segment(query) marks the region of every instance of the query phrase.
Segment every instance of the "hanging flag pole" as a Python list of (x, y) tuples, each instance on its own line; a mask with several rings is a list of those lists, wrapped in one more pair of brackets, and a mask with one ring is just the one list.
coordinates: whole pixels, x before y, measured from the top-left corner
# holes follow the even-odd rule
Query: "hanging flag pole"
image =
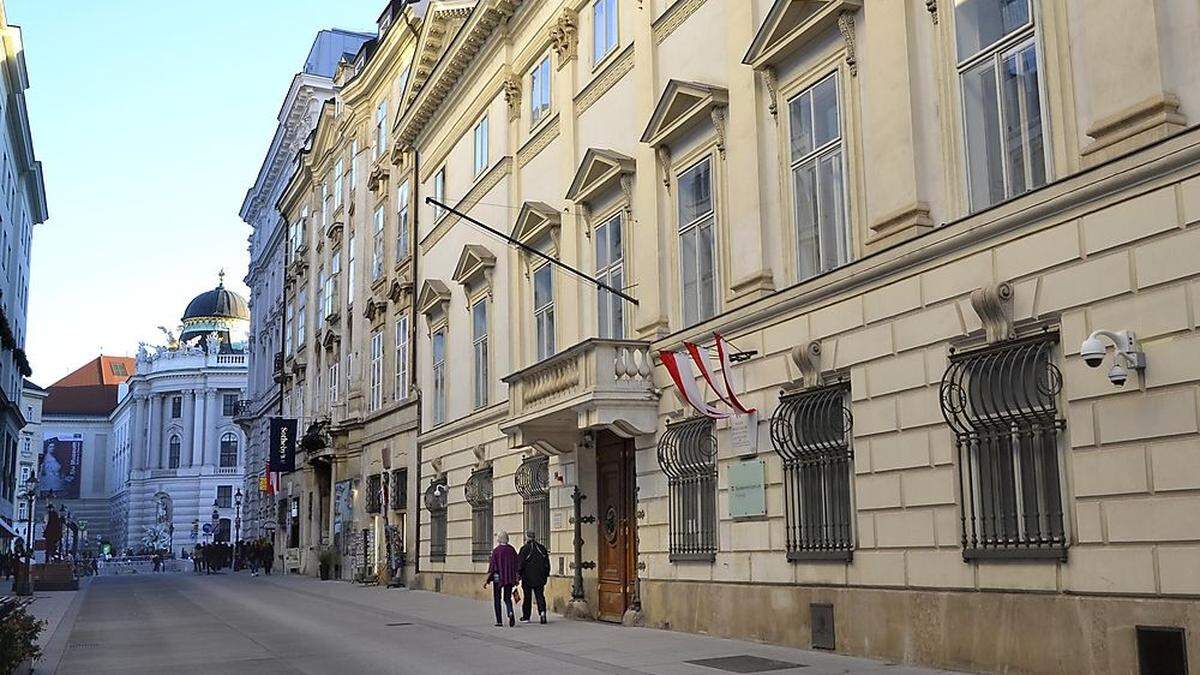
[(599, 288), (606, 290), (636, 306), (639, 304), (638, 300), (618, 289), (611, 286), (528, 245), (487, 225), (480, 221), (432, 197), (426, 197), (425, 202), (453, 214), (510, 243), (527, 252), (537, 256), (556, 266), (565, 270), (572, 274), (589, 282)]

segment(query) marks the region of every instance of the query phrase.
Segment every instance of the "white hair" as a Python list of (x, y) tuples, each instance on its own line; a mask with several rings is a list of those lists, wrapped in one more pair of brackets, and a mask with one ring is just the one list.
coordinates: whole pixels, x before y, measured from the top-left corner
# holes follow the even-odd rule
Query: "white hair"
[(502, 530), (497, 533), (496, 538), (499, 544), (509, 544), (509, 536), (507, 531)]

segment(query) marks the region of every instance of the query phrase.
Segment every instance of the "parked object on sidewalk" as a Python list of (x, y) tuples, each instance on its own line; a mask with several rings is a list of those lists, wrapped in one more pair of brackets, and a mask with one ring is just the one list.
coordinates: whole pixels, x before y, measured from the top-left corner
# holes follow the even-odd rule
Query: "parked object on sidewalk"
[(321, 550), (319, 558), (319, 574), (321, 580), (330, 580), (334, 566), (338, 564), (339, 560), (339, 556), (337, 550), (331, 546), (326, 546)]
[(493, 584), (493, 604), (497, 627), (502, 625), (501, 604), (502, 598), (506, 608), (510, 628), (515, 625), (512, 592), (518, 580), (518, 568), (519, 564), (517, 551), (509, 544), (508, 532), (502, 530), (496, 536), (497, 544), (490, 555), (487, 579), (484, 583), (485, 589), (489, 583)]
[(536, 532), (531, 530), (526, 533), (526, 540), (520, 551), (518, 558), (518, 571), (524, 591), (524, 598), (522, 604), (522, 622), (530, 621), (533, 600), (536, 598), (541, 624), (547, 623), (546, 603), (544, 591), (550, 572), (549, 554), (545, 546), (536, 540)]

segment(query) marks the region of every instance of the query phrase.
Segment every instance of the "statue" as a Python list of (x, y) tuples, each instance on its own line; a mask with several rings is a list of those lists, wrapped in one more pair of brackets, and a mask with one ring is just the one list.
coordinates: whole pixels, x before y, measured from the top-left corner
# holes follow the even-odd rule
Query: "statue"
[(205, 342), (206, 352), (211, 355), (216, 355), (219, 351), (219, 345), (220, 341), (218, 333), (214, 331), (209, 333), (205, 336)]
[(47, 521), (44, 530), (44, 537), (46, 545), (47, 562), (58, 553), (63, 531), (62, 524), (62, 520), (54, 505), (49, 504), (47, 514)]

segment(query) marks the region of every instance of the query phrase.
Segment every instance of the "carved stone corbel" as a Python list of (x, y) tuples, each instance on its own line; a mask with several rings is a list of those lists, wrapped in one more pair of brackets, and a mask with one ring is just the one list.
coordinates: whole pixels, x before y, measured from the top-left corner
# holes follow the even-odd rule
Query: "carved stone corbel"
[(717, 136), (717, 149), (723, 158), (725, 154), (726, 138), (726, 112), (723, 107), (717, 106), (711, 109), (710, 113)]
[(440, 480), (444, 478), (443, 463), (443, 457), (436, 457), (431, 460), (430, 465), (433, 470), (435, 480)]
[(508, 116), (510, 122), (515, 121), (520, 117), (521, 91), (521, 78), (510, 72), (504, 78), (502, 85), (506, 103), (508, 107)]
[(925, 0), (925, 5), (928, 12), (930, 13), (933, 24), (937, 25), (939, 22), (938, 5), (937, 0)]
[(550, 33), (551, 46), (558, 58), (558, 68), (560, 69), (577, 56), (578, 30), (576, 14), (567, 8), (552, 27)]
[(1005, 281), (994, 286), (977, 289), (970, 294), (970, 301), (972, 308), (982, 321), (988, 343), (994, 343), (1009, 339), (1014, 335), (1012, 314), (1011, 310), (1013, 297), (1013, 291), (1011, 285)]
[(661, 179), (664, 186), (669, 192), (671, 181), (671, 153), (669, 148), (663, 144), (655, 148), (655, 151), (661, 173)]
[(619, 178), (619, 186), (624, 199), (623, 213), (626, 221), (632, 221), (633, 185), (633, 175), (628, 173), (623, 173)]
[(768, 110), (773, 117), (777, 117), (778, 113), (778, 87), (776, 73), (775, 69), (771, 67), (766, 67), (758, 71), (758, 73), (768, 93)]
[(486, 468), (487, 464), (487, 454), (486, 447), (482, 445), (473, 447), (472, 452), (475, 459), (475, 469), (481, 469)]
[(582, 221), (585, 235), (589, 240), (592, 236), (592, 227), (591, 210), (590, 205), (586, 202), (579, 202), (576, 204), (578, 211), (578, 216)]
[(851, 76), (857, 76), (857, 64), (855, 34), (855, 21), (851, 12), (843, 12), (837, 19), (838, 28), (842, 35), (846, 49), (845, 61)]
[[(812, 341), (805, 345), (797, 345), (792, 348), (789, 354), (788, 369), (792, 387), (809, 388), (820, 386), (822, 380), (820, 365), (822, 348), (820, 341)], [(796, 377), (792, 377), (791, 367), (794, 363), (800, 374)]]

